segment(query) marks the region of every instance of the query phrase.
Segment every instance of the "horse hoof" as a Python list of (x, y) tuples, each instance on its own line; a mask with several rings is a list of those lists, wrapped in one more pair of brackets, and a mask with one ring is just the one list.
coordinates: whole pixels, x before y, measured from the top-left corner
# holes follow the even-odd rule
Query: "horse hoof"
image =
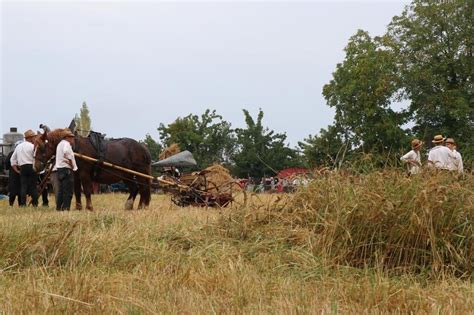
[(133, 210), (133, 200), (127, 200), (125, 204), (125, 210)]
[(82, 205), (76, 205), (76, 210), (82, 210)]

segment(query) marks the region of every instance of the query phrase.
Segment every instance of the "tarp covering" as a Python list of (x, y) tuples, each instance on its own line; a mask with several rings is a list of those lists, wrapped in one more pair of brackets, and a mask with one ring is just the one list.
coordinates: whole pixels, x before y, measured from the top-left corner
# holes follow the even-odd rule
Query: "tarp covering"
[(178, 153), (170, 157), (154, 163), (152, 164), (153, 166), (162, 167), (188, 167), (195, 166), (198, 164), (197, 163), (193, 157), (192, 153), (188, 151), (185, 151)]

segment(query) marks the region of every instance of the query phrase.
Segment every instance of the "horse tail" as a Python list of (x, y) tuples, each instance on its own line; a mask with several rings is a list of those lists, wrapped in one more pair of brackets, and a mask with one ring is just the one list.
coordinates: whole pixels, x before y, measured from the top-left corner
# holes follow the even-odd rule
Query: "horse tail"
[[(151, 200), (151, 186), (152, 182), (151, 179), (147, 179), (147, 184), (145, 188), (144, 186), (143, 192), (144, 192), (143, 196), (145, 205), (147, 206), (150, 204)], [(146, 162), (146, 172), (149, 176), (150, 175), (152, 174), (151, 169), (151, 163), (152, 161), (151, 154), (146, 146), (142, 144), (142, 145), (144, 149), (144, 155), (143, 157)]]

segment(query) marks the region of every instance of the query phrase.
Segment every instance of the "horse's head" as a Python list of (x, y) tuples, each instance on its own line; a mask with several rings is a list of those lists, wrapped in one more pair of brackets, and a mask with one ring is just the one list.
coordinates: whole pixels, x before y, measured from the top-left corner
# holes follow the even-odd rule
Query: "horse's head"
[(63, 140), (66, 135), (71, 133), (70, 129), (65, 128), (63, 129), (59, 128), (52, 131), (45, 125), (39, 125), (45, 131), (36, 137), (34, 141), (35, 150), (34, 157), (34, 168), (37, 172), (41, 172), (46, 166), (48, 161), (56, 154), (56, 150), (57, 146), (61, 140)]
[(35, 149), (34, 154), (34, 163), (33, 167), (38, 173), (45, 169), (46, 165), (48, 161), (55, 153), (55, 147), (51, 141), (48, 141), (48, 133), (45, 131), (44, 133), (37, 136), (34, 141), (34, 145)]

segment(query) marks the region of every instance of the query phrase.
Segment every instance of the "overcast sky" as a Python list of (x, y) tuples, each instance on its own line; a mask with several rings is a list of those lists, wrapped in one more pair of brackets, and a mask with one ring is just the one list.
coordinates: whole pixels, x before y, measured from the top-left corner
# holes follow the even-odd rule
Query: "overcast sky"
[(401, 13), (408, 1), (248, 2), (199, 2), (119, 1), (33, 2), (1, 1), (1, 80), (0, 131), (2, 135), (15, 125), (22, 132), (30, 128), (36, 130), (41, 122), (53, 128), (66, 127), (85, 101), (89, 106), (93, 129), (114, 137), (130, 137), (141, 141), (148, 132), (155, 139), (159, 138), (157, 128), (160, 123), (168, 124), (191, 113), (202, 114), (207, 108), (214, 109), (235, 127), (245, 127), (242, 109), (248, 109), (254, 118), (261, 107), (264, 113), (264, 124), (277, 132), (285, 132), (291, 146), (332, 123), (333, 114), (321, 94), (323, 85), (329, 82), (337, 63), (343, 62), (346, 41), (359, 29), (367, 30), (373, 36), (383, 34), (392, 17)]

